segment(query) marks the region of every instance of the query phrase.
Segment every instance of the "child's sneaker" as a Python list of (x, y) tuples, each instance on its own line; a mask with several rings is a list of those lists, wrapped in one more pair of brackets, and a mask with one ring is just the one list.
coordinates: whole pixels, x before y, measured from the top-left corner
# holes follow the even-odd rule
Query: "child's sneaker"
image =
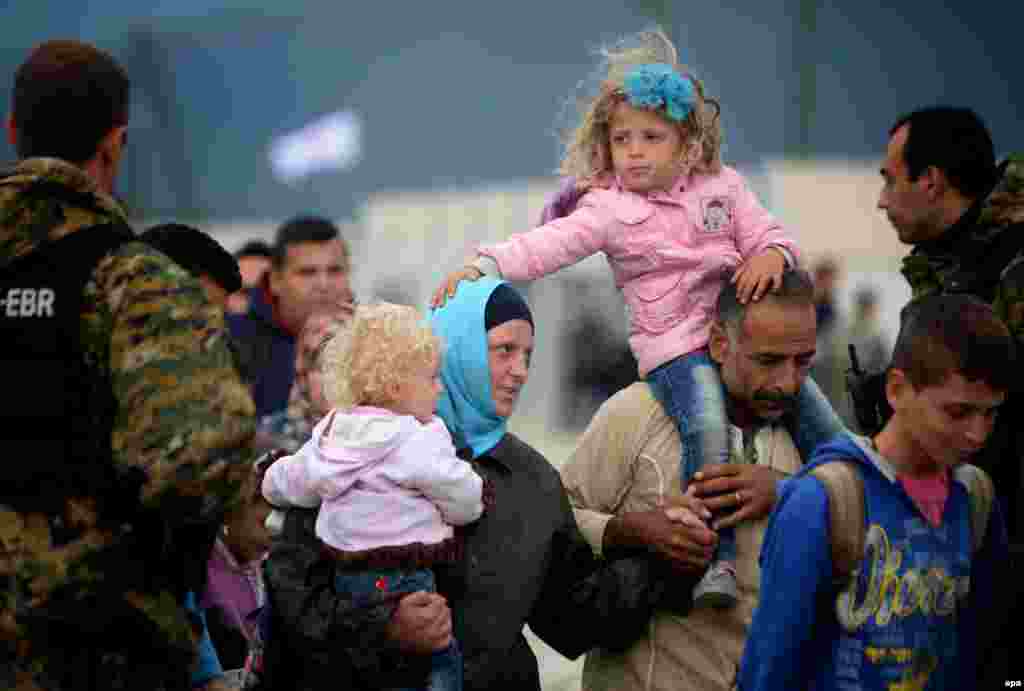
[(726, 561), (715, 561), (709, 567), (705, 574), (695, 587), (693, 593), (693, 604), (695, 608), (708, 606), (721, 609), (734, 606), (737, 602), (737, 584), (734, 564)]

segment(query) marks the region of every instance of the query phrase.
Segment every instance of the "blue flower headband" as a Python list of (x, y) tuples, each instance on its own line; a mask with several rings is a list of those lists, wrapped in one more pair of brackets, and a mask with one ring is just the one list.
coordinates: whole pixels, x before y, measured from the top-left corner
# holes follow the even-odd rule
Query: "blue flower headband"
[(639, 108), (656, 108), (664, 106), (667, 117), (675, 121), (682, 121), (692, 112), (695, 105), (694, 88), (691, 81), (683, 77), (670, 66), (663, 63), (652, 63), (638, 66), (627, 75), (624, 81), (623, 90), (631, 106)]

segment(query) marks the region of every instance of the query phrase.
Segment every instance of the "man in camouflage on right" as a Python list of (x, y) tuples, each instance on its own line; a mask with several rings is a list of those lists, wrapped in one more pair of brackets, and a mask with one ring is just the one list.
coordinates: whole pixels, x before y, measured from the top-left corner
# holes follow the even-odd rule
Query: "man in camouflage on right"
[[(903, 260), (902, 272), (912, 288), (914, 298), (934, 294), (967, 293), (991, 303), (1019, 344), (1024, 342), (1024, 155), (1013, 155), (997, 166), (991, 136), (981, 118), (969, 109), (940, 106), (921, 109), (899, 118), (890, 130), (885, 159), (881, 171), (884, 183), (877, 206), (886, 213), (900, 240), (914, 248)], [(984, 629), (993, 637), (979, 645), (982, 654), (977, 689), (1002, 688), (1004, 680), (1020, 678), (1020, 662), (1012, 660), (1023, 592), (1014, 571), (1024, 565), (1024, 514), (1021, 467), (1024, 451), (1024, 397), (1019, 374), (1014, 390), (999, 411), (996, 427), (986, 447), (973, 462), (991, 474), (1006, 519), (1013, 562), (1005, 567), (1004, 607), (996, 608)], [(868, 433), (873, 425), (861, 420)]]
[(162, 253), (136, 239), (113, 189), (126, 144), (130, 85), (127, 74), (110, 55), (78, 41), (50, 41), (37, 46), (16, 72), (7, 131), (20, 160), (0, 174), (0, 366), (5, 386), (0, 401), (3, 440), (0, 470), (0, 688), (22, 691), (188, 690), (197, 656), (198, 625), (182, 607), (188, 593), (201, 593), (208, 555), (222, 516), (237, 496), (254, 427), (254, 403), (234, 368), (221, 308), (207, 300), (198, 281)]

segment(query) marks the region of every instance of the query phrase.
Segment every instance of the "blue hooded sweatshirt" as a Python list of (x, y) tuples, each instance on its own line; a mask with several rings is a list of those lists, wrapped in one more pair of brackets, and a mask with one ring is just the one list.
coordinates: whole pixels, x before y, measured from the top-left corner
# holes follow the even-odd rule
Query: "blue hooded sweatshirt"
[[(964, 485), (953, 480), (939, 527), (930, 525), (901, 485), (892, 466), (872, 449), (869, 440), (845, 434), (819, 448), (811, 462), (784, 487), (768, 526), (762, 549), (760, 599), (750, 629), (740, 669), (739, 688), (743, 691), (780, 691), (794, 689), (837, 690), (958, 690), (974, 688), (977, 616), (994, 604), (994, 572), (1008, 557), (1007, 541), (998, 503), (994, 501), (983, 543), (977, 553), (972, 550), (969, 495)], [(836, 458), (854, 462), (863, 479), (865, 503), (865, 555), (851, 584), (839, 592), (833, 584), (828, 501), (825, 486), (809, 473), (817, 465)]]

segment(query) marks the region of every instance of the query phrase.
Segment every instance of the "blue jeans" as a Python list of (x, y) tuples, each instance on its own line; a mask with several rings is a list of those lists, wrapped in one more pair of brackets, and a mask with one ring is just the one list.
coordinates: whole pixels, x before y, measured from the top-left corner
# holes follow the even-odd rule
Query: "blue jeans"
[[(428, 569), (409, 570), (393, 569), (394, 570), (335, 571), (335, 589), (339, 594), (346, 595), (357, 605), (367, 605), (378, 601), (382, 590), (391, 594), (398, 593), (410, 593), (418, 591), (436, 592), (434, 573)], [(422, 691), (461, 691), (463, 686), (463, 664), (461, 651), (454, 638), (452, 644), (444, 650), (432, 654), (429, 681)], [(400, 691), (420, 691), (412, 689)]]
[[(655, 396), (676, 424), (682, 445), (680, 472), (682, 486), (686, 487), (695, 473), (707, 464), (726, 463), (730, 460), (729, 425), (726, 414), (725, 394), (717, 364), (711, 360), (705, 349), (669, 361), (649, 373), (647, 379)], [(808, 377), (797, 396), (795, 410), (784, 421), (802, 458), (807, 460), (818, 445), (831, 439), (845, 429), (842, 422), (812, 379)], [(732, 527), (720, 530), (716, 559), (734, 562), (736, 558), (735, 536)]]

